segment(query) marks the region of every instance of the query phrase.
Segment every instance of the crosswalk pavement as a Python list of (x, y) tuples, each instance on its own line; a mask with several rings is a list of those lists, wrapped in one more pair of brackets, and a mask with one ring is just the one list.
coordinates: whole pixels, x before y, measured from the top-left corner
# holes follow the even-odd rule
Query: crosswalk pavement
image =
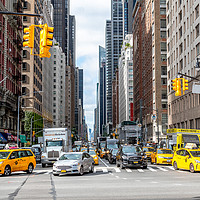
[(148, 169), (139, 169), (141, 168), (137, 169), (136, 167), (136, 169), (132, 169), (128, 168), (122, 169), (115, 167), (95, 167), (94, 172), (95, 173), (103, 172), (104, 173), (110, 172), (119, 173), (125, 172), (130, 173), (137, 172), (141, 173), (150, 172), (165, 172), (174, 171), (174, 168), (171, 166), (153, 166), (151, 165), (146, 168)]
[[(138, 168), (132, 169), (128, 168), (122, 169), (115, 167), (101, 167), (95, 166), (94, 171), (94, 173), (106, 173), (110, 172), (115, 173), (120, 173), (124, 172), (128, 173), (139, 172), (137, 173), (154, 172), (165, 172), (174, 171), (174, 168), (171, 166), (158, 166), (150, 165), (146, 168), (148, 169), (142, 169)], [(52, 169), (43, 170), (45, 169), (41, 170), (35, 170), (33, 174), (35, 175), (46, 174), (50, 174), (52, 173)]]

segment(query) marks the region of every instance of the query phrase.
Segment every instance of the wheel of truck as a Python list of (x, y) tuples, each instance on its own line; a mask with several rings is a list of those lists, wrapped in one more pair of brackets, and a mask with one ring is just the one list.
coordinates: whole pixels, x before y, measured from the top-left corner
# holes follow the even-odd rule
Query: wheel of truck
[(46, 164), (44, 163), (42, 163), (42, 168), (45, 168), (46, 166)]

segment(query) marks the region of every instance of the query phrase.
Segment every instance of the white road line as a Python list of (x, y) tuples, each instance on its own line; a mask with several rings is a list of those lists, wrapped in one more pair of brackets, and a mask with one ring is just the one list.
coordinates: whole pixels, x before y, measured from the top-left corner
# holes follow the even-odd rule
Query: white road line
[(127, 180), (127, 178), (123, 178), (123, 180)]
[(126, 169), (127, 172), (132, 172), (132, 170), (130, 169)]
[(157, 172), (157, 170), (156, 170), (151, 167), (147, 167), (150, 171), (155, 172)]
[(100, 161), (107, 167), (110, 167), (102, 160), (99, 156)]
[(168, 168), (172, 170), (175, 170), (174, 167), (170, 166), (165, 166)]
[(116, 172), (121, 172), (119, 168), (114, 168)]
[(114, 177), (119, 178), (119, 176), (116, 176)]
[(141, 173), (145, 171), (141, 169), (138, 169), (138, 172), (142, 172)]
[(158, 166), (156, 167), (162, 171), (166, 171), (165, 172), (169, 170), (163, 169), (165, 168), (159, 167)]

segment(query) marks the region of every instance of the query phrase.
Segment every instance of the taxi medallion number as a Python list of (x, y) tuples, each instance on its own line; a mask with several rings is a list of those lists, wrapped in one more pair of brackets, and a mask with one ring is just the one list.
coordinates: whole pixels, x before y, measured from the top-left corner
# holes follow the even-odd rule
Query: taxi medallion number
[(137, 164), (139, 162), (134, 162), (132, 163)]
[(65, 170), (61, 170), (62, 173), (65, 173), (67, 171)]

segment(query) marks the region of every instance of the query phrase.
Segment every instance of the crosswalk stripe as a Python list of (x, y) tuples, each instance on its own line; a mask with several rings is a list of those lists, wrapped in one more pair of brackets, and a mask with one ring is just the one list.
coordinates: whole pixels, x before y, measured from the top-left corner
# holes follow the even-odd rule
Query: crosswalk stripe
[(119, 168), (114, 168), (116, 172), (121, 172)]
[(156, 167), (162, 171), (169, 171), (161, 167)]
[(140, 169), (138, 169), (138, 172), (144, 172), (144, 170)]
[(172, 170), (175, 170), (174, 167), (170, 166), (165, 166)]
[(156, 172), (158, 171), (150, 167), (147, 167), (150, 171), (155, 172)]
[(130, 169), (126, 169), (127, 172), (132, 172), (132, 170)]

